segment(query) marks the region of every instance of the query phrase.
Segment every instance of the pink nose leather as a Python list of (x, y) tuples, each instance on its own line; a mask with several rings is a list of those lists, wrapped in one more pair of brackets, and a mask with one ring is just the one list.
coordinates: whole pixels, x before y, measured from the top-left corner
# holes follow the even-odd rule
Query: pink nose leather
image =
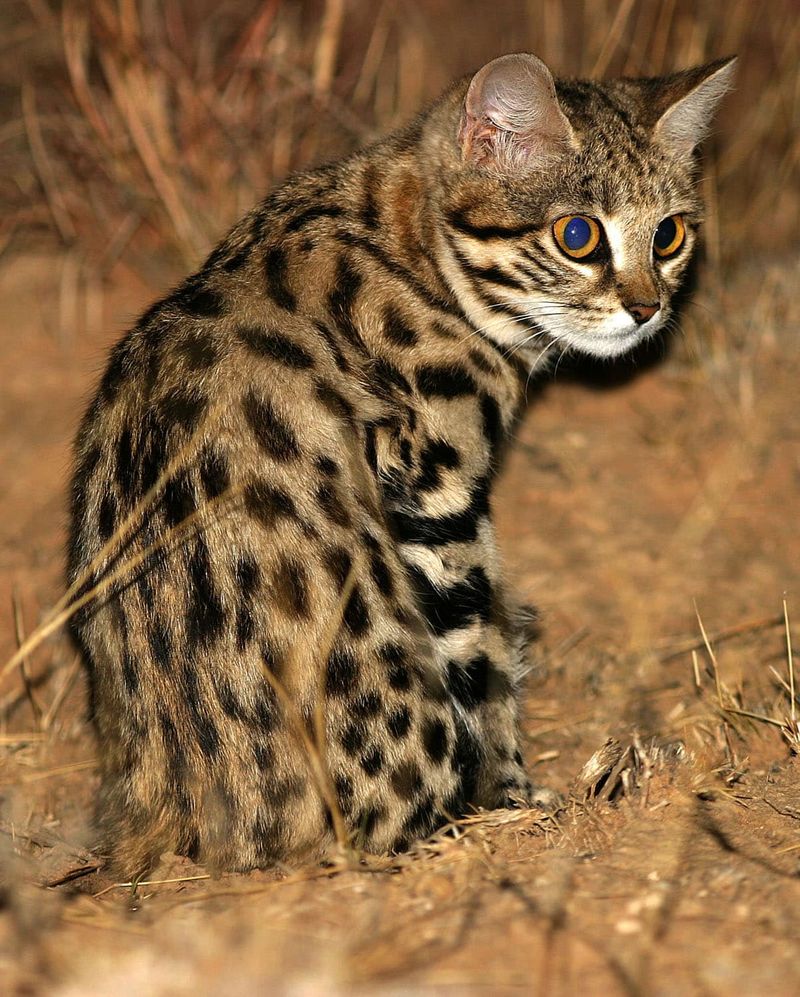
[(655, 315), (660, 309), (660, 304), (642, 304), (638, 303), (627, 306), (627, 309), (638, 324), (643, 324)]

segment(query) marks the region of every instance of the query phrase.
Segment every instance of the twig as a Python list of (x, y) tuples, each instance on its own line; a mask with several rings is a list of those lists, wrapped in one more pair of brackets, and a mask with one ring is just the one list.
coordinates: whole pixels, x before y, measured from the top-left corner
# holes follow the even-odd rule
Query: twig
[[(782, 625), (784, 621), (783, 615), (777, 615), (728, 627), (716, 632), (708, 638), (713, 644), (717, 645), (745, 634), (758, 632)], [(690, 638), (667, 650), (662, 651), (657, 654), (657, 659), (661, 662), (669, 661), (683, 654), (701, 649), (707, 644), (704, 638)]]
[[(29, 661), (27, 655), (20, 658), (19, 665), (20, 674), (23, 682), (26, 697), (30, 705), (35, 725), (40, 729), (43, 710), (41, 704), (38, 702), (29, 673)], [(11, 593), (15, 634), (15, 639), (19, 651), (25, 643), (24, 622), (18, 592), (15, 586)]]

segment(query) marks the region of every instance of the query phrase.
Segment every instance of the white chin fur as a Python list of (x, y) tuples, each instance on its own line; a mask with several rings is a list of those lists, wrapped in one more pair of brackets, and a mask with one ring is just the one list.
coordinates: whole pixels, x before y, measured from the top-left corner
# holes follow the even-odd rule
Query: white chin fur
[(590, 331), (564, 330), (559, 331), (557, 339), (572, 350), (595, 358), (612, 358), (622, 356), (659, 331), (664, 324), (666, 316), (660, 313), (652, 319), (642, 325), (638, 325), (629, 319), (619, 319), (615, 322), (609, 322), (606, 327)]

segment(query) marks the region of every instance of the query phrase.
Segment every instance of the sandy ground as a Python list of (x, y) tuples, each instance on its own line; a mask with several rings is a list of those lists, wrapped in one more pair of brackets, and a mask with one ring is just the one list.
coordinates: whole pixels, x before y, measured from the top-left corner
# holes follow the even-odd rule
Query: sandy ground
[[(538, 779), (565, 794), (565, 809), (551, 819), (527, 812), (479, 814), (394, 863), (369, 861), (210, 879), (189, 861), (166, 858), (153, 883), (123, 886), (94, 871), (90, 817), (95, 786), (92, 738), (84, 722), (82, 678), (69, 642), (57, 635), (32, 654), (25, 670), (6, 673), (0, 688), (0, 991), (11, 994), (374, 994), (794, 994), (800, 991), (800, 767), (793, 755), (783, 599), (791, 619), (800, 619), (800, 546), (796, 537), (800, 444), (797, 271), (781, 259), (750, 264), (696, 295), (680, 337), (664, 357), (601, 370), (563, 361), (555, 378), (530, 386), (531, 405), (494, 502), (510, 576), (542, 613), (541, 636), (532, 651), (524, 720), (528, 763)], [(70, 302), (58, 297), (58, 265), (46, 259), (17, 259), (0, 271), (0, 661), (16, 650), (15, 629), (28, 634), (60, 594), (70, 439), (106, 350), (152, 293), (131, 283), (111, 287), (88, 323), (71, 321)], [(581, 768), (610, 739), (607, 759), (581, 778)], [(698, 614), (715, 647), (714, 661), (702, 645)]]

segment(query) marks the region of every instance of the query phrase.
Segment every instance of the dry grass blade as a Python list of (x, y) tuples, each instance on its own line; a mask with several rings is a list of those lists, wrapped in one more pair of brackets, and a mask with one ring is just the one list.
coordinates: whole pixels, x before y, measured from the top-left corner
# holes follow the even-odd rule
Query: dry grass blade
[(31, 84), (27, 83), (21, 87), (21, 101), (23, 118), (30, 146), (32, 159), (44, 192), (53, 220), (64, 243), (69, 244), (76, 238), (76, 231), (61, 194), (58, 182), (43, 139), (36, 107), (35, 90)]
[(723, 698), (722, 686), (719, 673), (719, 669), (716, 657), (710, 642), (697, 606), (696, 601), (694, 607), (697, 620), (701, 631), (703, 643), (711, 661), (713, 672), (718, 705), (721, 709), (725, 709)]
[[(784, 623), (784, 616), (776, 615), (731, 626), (714, 632), (708, 639), (713, 646), (743, 636), (775, 628)], [(660, 661), (667, 662), (688, 652), (694, 652), (706, 646), (706, 638), (689, 638), (657, 653)]]
[[(38, 700), (29, 672), (29, 665), (28, 656), (23, 656), (19, 662), (19, 668), (26, 696), (30, 706), (34, 721), (37, 727), (42, 727), (42, 719), (43, 709)], [(25, 644), (24, 624), (22, 610), (17, 589), (12, 588), (12, 602), (15, 636), (18, 652)]]
[(50, 636), (62, 628), (80, 609), (107, 592), (121, 580), (131, 576), (138, 567), (150, 559), (152, 555), (174, 543), (180, 543), (191, 536), (195, 527), (207, 519), (210, 513), (221, 507), (244, 490), (238, 486), (233, 486), (200, 508), (175, 526), (163, 532), (157, 541), (145, 548), (110, 572), (99, 582), (82, 595), (66, 604), (60, 611), (34, 630), (20, 650), (8, 660), (0, 671), (0, 679), (15, 667), (23, 656), (34, 650)]
[(64, 702), (72, 689), (81, 669), (81, 654), (76, 654), (69, 669), (42, 719), (42, 728), (46, 731), (50, 730)]
[(783, 601), (783, 613), (784, 617), (789, 681), (790, 705), (791, 719), (793, 724), (796, 723), (796, 696), (791, 635), (787, 603), (785, 599)]
[(316, 47), (313, 65), (313, 88), (316, 95), (327, 93), (331, 88), (335, 70), (336, 58), (339, 46), (344, 14), (344, 0), (325, 0), (325, 8)]
[(602, 77), (606, 72), (621, 38), (622, 32), (634, 6), (636, 0), (621, 0), (618, 6), (613, 20), (609, 29), (601, 50), (589, 74), (592, 77)]
[[(319, 664), (314, 670), (319, 677), (319, 684), (313, 718), (314, 728), (314, 739), (309, 736), (298, 705), (272, 671), (264, 663), (263, 668), (264, 675), (278, 697), (307, 756), (318, 789), (330, 812), (335, 836), (340, 852), (343, 856), (352, 857), (352, 846), (326, 761), (326, 741), (323, 681), (323, 668)], [(332, 616), (325, 635), (318, 646), (319, 661), (324, 662), (332, 647), (341, 624), (344, 611), (353, 590), (356, 579), (355, 565), (352, 565), (343, 586), (338, 605)]]
[(23, 776), (21, 780), (24, 783), (29, 783), (82, 771), (92, 770), (96, 768), (98, 763), (93, 759), (85, 760), (66, 764), (47, 769), (29, 773)]
[(0, 733), (0, 746), (13, 746), (21, 744), (41, 742), (46, 739), (45, 733), (40, 731), (34, 732), (18, 732), (11, 734)]
[[(77, 611), (98, 595), (103, 593), (127, 571), (134, 569), (154, 553), (181, 536), (186, 525), (193, 526), (211, 511), (237, 495), (242, 489), (237, 487), (231, 488), (161, 535), (159, 540), (131, 560), (124, 563), (77, 599), (73, 598), (94, 576), (112, 554), (122, 546), (141, 522), (170, 479), (184, 464), (197, 445), (200, 434), (199, 428), (171, 460), (155, 481), (96, 554), (78, 575), (46, 616), (43, 622), (31, 633), (18, 650), (0, 669), (0, 680), (50, 636), (61, 628)], [(220, 408), (215, 406), (205, 418), (202, 429), (205, 433), (212, 429), (220, 413)]]

